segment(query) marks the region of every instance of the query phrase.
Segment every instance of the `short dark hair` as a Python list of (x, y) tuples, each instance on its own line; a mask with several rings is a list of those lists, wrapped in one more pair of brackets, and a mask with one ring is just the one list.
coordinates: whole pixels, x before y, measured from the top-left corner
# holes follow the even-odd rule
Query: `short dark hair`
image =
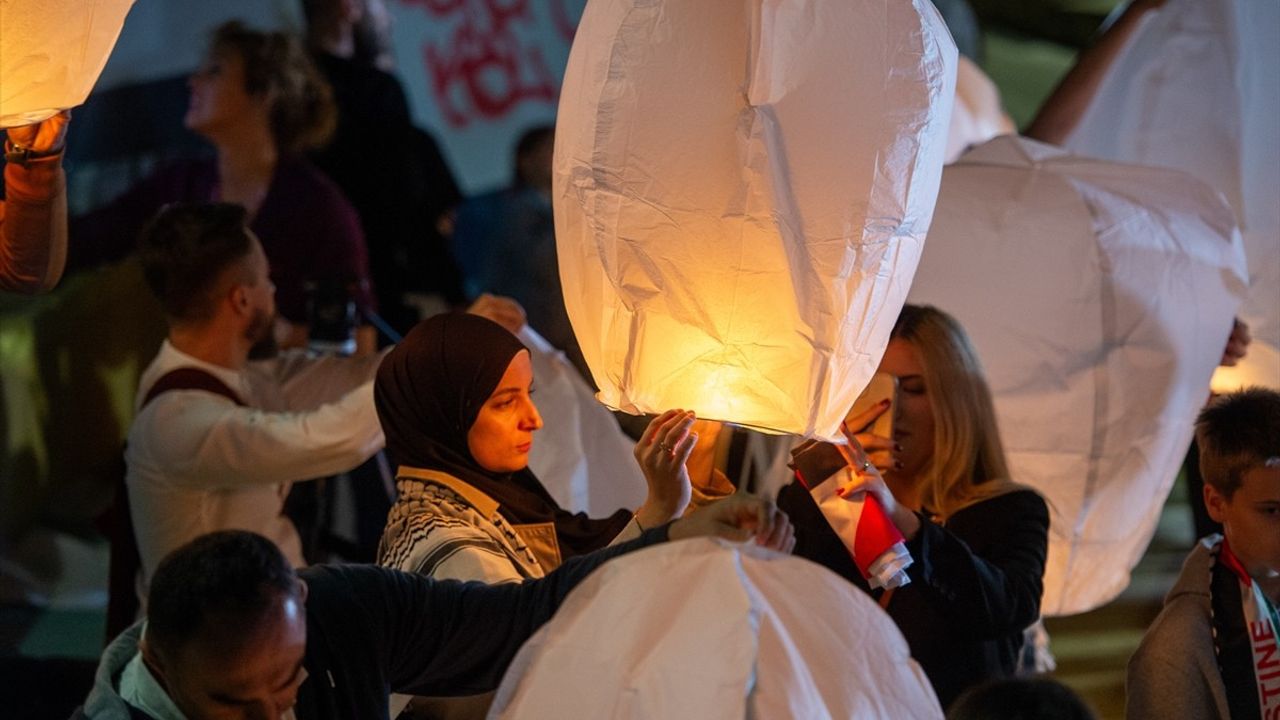
[(241, 205), (228, 203), (177, 203), (162, 208), (143, 230), (139, 240), (139, 254), (146, 281), (170, 318), (185, 322), (209, 320), (214, 312), (213, 294), (225, 270), (249, 255), (252, 249), (252, 238), (247, 229), (247, 212)]
[(1252, 387), (1218, 397), (1201, 411), (1196, 422), (1196, 439), (1200, 454), (1200, 470), (1204, 481), (1229, 500), (1238, 488), (1249, 470), (1264, 466), (1274, 458), (1280, 458), (1280, 392), (1262, 387)]
[(1011, 678), (992, 681), (974, 687), (962, 694), (950, 707), (946, 716), (947, 720), (1093, 720), (1096, 716), (1086, 703), (1071, 689), (1058, 681), (1045, 677)]
[(173, 551), (162, 560), (151, 581), (147, 612), (147, 641), (162, 653), (175, 651), (197, 634), (211, 615), (253, 623), (271, 609), (273, 600), (282, 594), (291, 595), (298, 593), (297, 577), (289, 562), (273, 542), (253, 532), (228, 530), (205, 534)]

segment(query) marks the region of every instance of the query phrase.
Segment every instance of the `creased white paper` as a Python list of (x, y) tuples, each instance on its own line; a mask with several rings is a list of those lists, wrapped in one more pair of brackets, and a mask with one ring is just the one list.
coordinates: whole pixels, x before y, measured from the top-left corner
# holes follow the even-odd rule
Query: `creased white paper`
[(1226, 392), (1252, 383), (1280, 389), (1280, 80), (1280, 4), (1272, 0), (1172, 0), (1150, 13), (1107, 73), (1080, 123), (1063, 145), (1073, 152), (1122, 162), (1168, 167), (1191, 173), (1225, 195), (1237, 214), (1248, 259), (1250, 295), (1238, 313), (1250, 326), (1253, 342), (1237, 367), (1219, 369), (1214, 378), (1214, 391)]
[(892, 619), (865, 593), (818, 564), (754, 547), (699, 539), (660, 545), (610, 560), (572, 592), (553, 618), (526, 643), (513, 662), (498, 691), (488, 717), (514, 720), (580, 718), (739, 720), (756, 718), (808, 720), (814, 718), (942, 718), (935, 694)]
[(554, 194), (558, 254), (568, 313), (604, 403), (633, 413), (688, 407), (706, 418), (836, 441), (839, 423), (876, 368), (907, 290), (930, 222), (948, 130), (956, 63), (956, 46), (928, 0), (752, 0), (732, 3), (677, 0), (594, 0), (587, 5), (566, 69), (557, 123)]
[(921, 261), (910, 296), (911, 302), (932, 304), (954, 315), (970, 334), (987, 373), (1014, 481), (1032, 485), (1048, 499), (1051, 510), (1050, 543), (1042, 610), (1047, 616), (1087, 611), (1114, 598), (1128, 583), (1129, 573), (1146, 548), (1191, 439), (1193, 418), (1208, 396), (1209, 382), (1246, 289), (1244, 253), (1231, 209), (1218, 193), (1189, 175), (1172, 170), (1124, 165), (1073, 156), (1057, 148), (1007, 135), (974, 149), (945, 170), (928, 248)]
[(133, 0), (3, 0), (0, 8), (0, 127), (12, 127), (38, 122), (60, 111), (83, 103), (101, 72), (114, 45)]

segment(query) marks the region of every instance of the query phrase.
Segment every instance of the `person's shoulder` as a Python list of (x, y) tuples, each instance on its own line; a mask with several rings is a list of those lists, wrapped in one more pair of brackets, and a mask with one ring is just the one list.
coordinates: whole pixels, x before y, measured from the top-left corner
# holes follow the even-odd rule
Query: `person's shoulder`
[(1048, 517), (1048, 506), (1043, 496), (1033, 488), (1011, 483), (1007, 491), (994, 494), (970, 505), (957, 512), (956, 515), (965, 514), (979, 515), (1016, 513), (1024, 515)]
[(345, 203), (345, 196), (334, 181), (307, 158), (300, 155), (293, 154), (286, 156), (282, 156), (277, 167), (277, 182), (281, 182), (290, 193), (296, 189), (320, 193), (327, 196), (335, 195), (342, 198)]
[(1211, 659), (1214, 652), (1212, 621), (1207, 597), (1202, 599), (1188, 594), (1180, 594), (1169, 599), (1145, 633), (1138, 647), (1129, 661), (1129, 673), (1139, 675), (1154, 669), (1171, 667), (1185, 667), (1189, 673), (1203, 659)]

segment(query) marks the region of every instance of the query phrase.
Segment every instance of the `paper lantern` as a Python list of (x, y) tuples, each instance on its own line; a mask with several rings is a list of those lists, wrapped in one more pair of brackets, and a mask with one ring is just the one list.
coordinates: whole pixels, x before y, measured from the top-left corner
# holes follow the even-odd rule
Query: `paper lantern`
[(594, 516), (608, 515), (622, 508), (637, 508), (644, 502), (648, 485), (632, 453), (636, 442), (624, 434), (614, 416), (594, 399), (593, 392), (564, 354), (526, 325), (517, 336), (530, 350), (537, 393), (534, 399), (547, 431), (537, 433), (529, 458), (530, 468), (560, 505), (572, 512), (585, 512)]
[(1014, 481), (1034, 486), (1048, 499), (1052, 512), (1043, 612), (1050, 615), (1083, 612), (1111, 600), (1127, 585), (1129, 573), (1145, 550), (1191, 438), (1194, 417), (1207, 398), (1209, 382), (1231, 328), (1233, 316), (1246, 291), (1243, 249), (1230, 207), (1206, 185), (1184, 173), (1076, 157), (1050, 146), (1007, 135), (974, 149), (944, 171), (931, 237), (910, 294), (910, 302), (932, 304), (954, 315), (965, 327), (978, 350), (990, 384)]
[(1214, 389), (1223, 392), (1253, 383), (1280, 389), (1280, 131), (1280, 85), (1274, 73), (1280, 65), (1280, 2), (1252, 0), (1169, 0), (1164, 6), (1147, 14), (1135, 35), (1110, 68), (1080, 123), (1063, 145), (1074, 152), (1123, 162), (1175, 168), (1191, 173), (1225, 195), (1233, 207), (1243, 235), (1250, 276), (1250, 294), (1239, 315), (1249, 323), (1254, 340), (1245, 359), (1236, 368), (1222, 368), (1214, 378)]
[(674, 407), (693, 409), (703, 418), (834, 440), (840, 421), (876, 367), (906, 292), (928, 229), (946, 142), (957, 52), (939, 16), (927, 0), (689, 2), (685, 0), (595, 0), (587, 5), (566, 69), (557, 123), (553, 186), (558, 255), (568, 314), (604, 404), (631, 412), (655, 412)]
[(523, 646), (503, 679), (488, 717), (507, 720), (538, 718), (698, 718), (704, 720), (847, 718), (942, 718), (934, 692), (891, 618), (865, 593), (823, 567), (803, 559), (772, 553), (751, 545), (737, 546), (704, 538), (661, 545), (610, 560), (573, 591), (552, 619)]
[(39, 122), (62, 110), (83, 103), (101, 72), (116, 41), (133, 0), (4, 0), (0, 5), (0, 121), (0, 127), (12, 127)]

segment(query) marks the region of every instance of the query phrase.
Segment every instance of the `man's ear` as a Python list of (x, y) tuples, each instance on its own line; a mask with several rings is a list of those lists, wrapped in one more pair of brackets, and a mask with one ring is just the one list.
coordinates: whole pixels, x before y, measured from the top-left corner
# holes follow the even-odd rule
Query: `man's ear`
[(1207, 512), (1212, 520), (1220, 524), (1225, 521), (1226, 509), (1225, 507), (1228, 501), (1219, 490), (1212, 485), (1206, 482), (1203, 487), (1203, 497)]
[(295, 581), (297, 584), (297, 598), (300, 605), (305, 605), (308, 594), (308, 584), (301, 578), (296, 578)]
[(236, 283), (230, 287), (227, 294), (227, 298), (236, 314), (249, 314), (251, 304), (247, 285)]

